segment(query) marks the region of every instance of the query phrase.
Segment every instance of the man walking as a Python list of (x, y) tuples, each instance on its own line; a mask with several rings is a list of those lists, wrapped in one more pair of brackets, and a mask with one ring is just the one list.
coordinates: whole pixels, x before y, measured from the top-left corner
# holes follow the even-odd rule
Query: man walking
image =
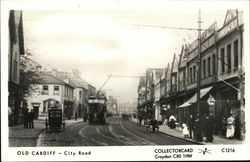
[(31, 110), (28, 114), (28, 119), (29, 123), (28, 121), (29, 128), (34, 128), (34, 122), (33, 124), (34, 116), (34, 112), (32, 108)]
[(77, 117), (78, 115), (76, 110), (75, 115), (75, 121), (77, 121)]
[(198, 142), (202, 142), (203, 140), (202, 133), (201, 118), (201, 117), (198, 113), (197, 116), (195, 120), (194, 127), (195, 133), (195, 137)]
[(28, 109), (26, 108), (23, 109), (24, 121), (24, 128), (28, 128)]
[(207, 116), (206, 119), (206, 128), (205, 131), (206, 129), (205, 135), (206, 133), (206, 142), (212, 142), (213, 141), (213, 137), (214, 125), (214, 118), (212, 114), (211, 114)]
[(158, 121), (154, 118), (152, 121), (152, 130), (154, 134), (155, 130), (156, 129), (157, 129), (157, 133), (159, 128)]

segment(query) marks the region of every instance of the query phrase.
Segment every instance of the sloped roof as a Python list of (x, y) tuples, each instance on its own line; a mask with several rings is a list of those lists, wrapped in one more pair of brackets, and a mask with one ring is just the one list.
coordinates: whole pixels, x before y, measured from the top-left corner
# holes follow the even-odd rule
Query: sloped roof
[(77, 85), (73, 82), (71, 78), (68, 77), (68, 73), (66, 72), (57, 71), (56, 73), (56, 77), (63, 81), (64, 83), (65, 81), (65, 79), (69, 79), (69, 82), (67, 84), (71, 85), (73, 87), (77, 87)]
[(167, 78), (168, 81), (171, 77), (171, 68), (169, 63), (168, 63), (166, 72), (167, 74), (166, 78)]
[(37, 82), (39, 83), (37, 84), (58, 84), (62, 85), (66, 84), (65, 82), (59, 79), (51, 74), (45, 72), (41, 72), (40, 74), (41, 80)]
[(187, 45), (183, 46), (182, 47), (182, 48), (179, 60), (179, 68), (185, 67), (187, 62), (185, 59), (185, 56), (186, 58), (188, 54)]
[(88, 83), (84, 80), (80, 78), (71, 78), (71, 81), (74, 82), (72, 83), (76, 85), (76, 87), (80, 87), (85, 89), (88, 90)]
[(161, 77), (163, 74), (165, 69), (163, 68), (158, 68), (154, 69), (149, 69), (152, 70), (153, 77), (152, 80), (153, 78), (153, 83), (155, 83), (159, 82)]
[(237, 15), (237, 10), (227, 10), (227, 11), (224, 21), (223, 26), (224, 26), (230, 22), (231, 20), (236, 18), (238, 14)]
[(172, 68), (171, 73), (177, 72), (178, 70), (178, 59), (175, 53), (174, 55), (172, 64)]

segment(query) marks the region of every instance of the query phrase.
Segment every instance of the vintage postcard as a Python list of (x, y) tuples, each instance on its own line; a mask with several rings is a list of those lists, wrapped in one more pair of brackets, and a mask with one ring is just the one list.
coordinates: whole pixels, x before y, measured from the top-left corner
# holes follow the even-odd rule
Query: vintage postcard
[(2, 0), (1, 5), (1, 155), (2, 161), (158, 161), (172, 160), (177, 161), (202, 160), (250, 160), (249, 141), (249, 76), (249, 1), (195, 1), (131, 0), (81, 1), (28, 1)]

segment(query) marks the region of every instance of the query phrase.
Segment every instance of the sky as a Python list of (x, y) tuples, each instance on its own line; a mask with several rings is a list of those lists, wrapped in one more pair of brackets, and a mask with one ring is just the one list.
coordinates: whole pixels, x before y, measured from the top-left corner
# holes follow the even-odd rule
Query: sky
[[(198, 28), (198, 7), (185, 9), (176, 7), (177, 8), (157, 9), (158, 8), (150, 9), (89, 9), (73, 10), (75, 9), (65, 10), (23, 10), (24, 37), (25, 41), (25, 47), (34, 53), (34, 59), (41, 64), (43, 68), (48, 70), (55, 68), (61, 71), (66, 71), (70, 72), (73, 69), (78, 69), (81, 73), (82, 78), (94, 86), (99, 89), (110, 74), (116, 75), (143, 76), (147, 68), (165, 68), (167, 64), (172, 62), (174, 53), (179, 54), (183, 44), (193, 42), (197, 37), (197, 31), (141, 27), (136, 24), (177, 27)], [(108, 95), (112, 95), (117, 98), (119, 102), (136, 102), (137, 94), (138, 78), (112, 77), (103, 88)], [(201, 9), (202, 24), (202, 28), (206, 29), (217, 20), (218, 28), (222, 26), (228, 7), (216, 9), (209, 8)]]

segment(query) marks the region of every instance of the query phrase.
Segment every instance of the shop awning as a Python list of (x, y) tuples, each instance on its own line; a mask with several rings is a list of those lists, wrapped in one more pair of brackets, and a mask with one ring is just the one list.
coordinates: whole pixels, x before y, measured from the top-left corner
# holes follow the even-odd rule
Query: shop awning
[[(187, 107), (197, 102), (197, 93), (195, 93), (194, 96), (193, 96), (188, 100), (179, 106), (178, 107), (178, 108)], [(213, 87), (214, 86), (209, 86), (211, 87), (204, 88), (200, 90), (200, 98), (201, 98), (207, 94)]]

